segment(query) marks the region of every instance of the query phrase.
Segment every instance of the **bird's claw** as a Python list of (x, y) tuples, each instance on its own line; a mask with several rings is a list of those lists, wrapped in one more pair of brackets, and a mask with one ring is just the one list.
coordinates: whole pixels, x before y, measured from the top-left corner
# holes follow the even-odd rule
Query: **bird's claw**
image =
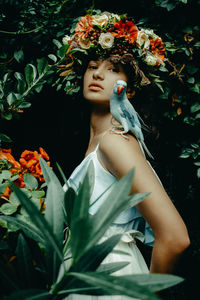
[[(121, 131), (121, 130), (123, 127), (116, 127), (118, 126), (114, 127), (111, 129), (111, 133), (114, 133), (120, 135), (126, 139), (129, 140), (129, 138), (123, 134), (128, 132), (124, 131)], [(120, 131), (117, 130), (119, 130), (120, 128)]]

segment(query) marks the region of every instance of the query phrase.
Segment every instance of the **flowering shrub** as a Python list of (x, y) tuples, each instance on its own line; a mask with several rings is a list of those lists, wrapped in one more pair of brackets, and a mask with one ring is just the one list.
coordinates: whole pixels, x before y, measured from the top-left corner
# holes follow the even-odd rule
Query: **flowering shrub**
[(16, 161), (11, 153), (11, 149), (4, 149), (0, 148), (0, 213), (7, 215), (11, 215), (17, 212), (23, 215), (23, 209), (17, 201), (14, 193), (12, 189), (8, 184), (10, 180), (11, 181), (26, 193), (30, 200), (34, 202), (41, 211), (43, 211), (45, 207), (44, 199), (45, 193), (43, 189), (44, 185), (44, 179), (39, 160), (39, 156), (46, 160), (48, 165), (50, 165), (49, 159), (48, 155), (44, 149), (40, 147), (39, 152), (26, 150), (21, 154), (19, 161)]

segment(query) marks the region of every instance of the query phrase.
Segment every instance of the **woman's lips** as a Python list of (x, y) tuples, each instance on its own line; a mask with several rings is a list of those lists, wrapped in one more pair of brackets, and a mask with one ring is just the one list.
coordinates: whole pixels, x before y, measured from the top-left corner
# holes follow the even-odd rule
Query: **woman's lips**
[(103, 90), (103, 88), (100, 84), (96, 83), (92, 83), (89, 85), (89, 89), (93, 91), (98, 91)]

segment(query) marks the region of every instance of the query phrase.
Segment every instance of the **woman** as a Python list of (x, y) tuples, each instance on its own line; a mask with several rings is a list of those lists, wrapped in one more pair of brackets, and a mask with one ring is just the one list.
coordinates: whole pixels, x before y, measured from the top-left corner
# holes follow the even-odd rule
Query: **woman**
[[(145, 63), (155, 69), (164, 63), (164, 47), (159, 37), (149, 30), (143, 31), (138, 29), (133, 22), (115, 15), (107, 13), (100, 15), (82, 17), (75, 29), (75, 34), (71, 39), (67, 36), (67, 42), (70, 46), (67, 54), (75, 68), (77, 61), (72, 54), (70, 57), (70, 51), (77, 47), (89, 53), (89, 57), (94, 57), (89, 62), (83, 76), (83, 98), (90, 103), (91, 111), (89, 144), (84, 159), (71, 175), (69, 183), (76, 189), (84, 176), (89, 162), (93, 160), (95, 172), (95, 180), (94, 189), (91, 199), (91, 203), (111, 185), (135, 167), (135, 173), (131, 193), (137, 193), (150, 192), (150, 195), (137, 205), (137, 209), (130, 209), (120, 214), (106, 234), (105, 239), (111, 235), (120, 232), (124, 233), (121, 241), (116, 249), (130, 252), (130, 264), (115, 274), (147, 273), (148, 269), (135, 243), (135, 238), (143, 239), (139, 229), (143, 217), (147, 222), (143, 231), (145, 243), (152, 245), (155, 236), (150, 267), (150, 273), (173, 273), (180, 256), (189, 245), (189, 239), (186, 227), (181, 217), (168, 196), (154, 171), (146, 159), (137, 139), (133, 134), (127, 133), (125, 137), (119, 134), (120, 127), (116, 133), (112, 131), (114, 125), (119, 124), (110, 113), (110, 96), (115, 84), (119, 79), (128, 83), (127, 95), (128, 99), (133, 96), (138, 85), (142, 86), (150, 82), (149, 76), (139, 66), (139, 57), (142, 61), (141, 66)], [(110, 262), (118, 260), (128, 260), (124, 256), (110, 253), (104, 262)], [(91, 214), (95, 213), (107, 195), (107, 191), (91, 208)], [(70, 75), (65, 70), (62, 75)]]

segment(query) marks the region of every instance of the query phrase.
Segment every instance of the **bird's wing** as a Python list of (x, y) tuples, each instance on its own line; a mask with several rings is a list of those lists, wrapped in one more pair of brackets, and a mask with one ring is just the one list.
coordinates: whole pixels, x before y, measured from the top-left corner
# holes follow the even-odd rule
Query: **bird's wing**
[(120, 109), (122, 112), (122, 117), (125, 118), (129, 123), (130, 121), (131, 127), (133, 127), (135, 126), (135, 122), (134, 117), (129, 111), (129, 108), (128, 110), (126, 104), (123, 100), (120, 104)]

